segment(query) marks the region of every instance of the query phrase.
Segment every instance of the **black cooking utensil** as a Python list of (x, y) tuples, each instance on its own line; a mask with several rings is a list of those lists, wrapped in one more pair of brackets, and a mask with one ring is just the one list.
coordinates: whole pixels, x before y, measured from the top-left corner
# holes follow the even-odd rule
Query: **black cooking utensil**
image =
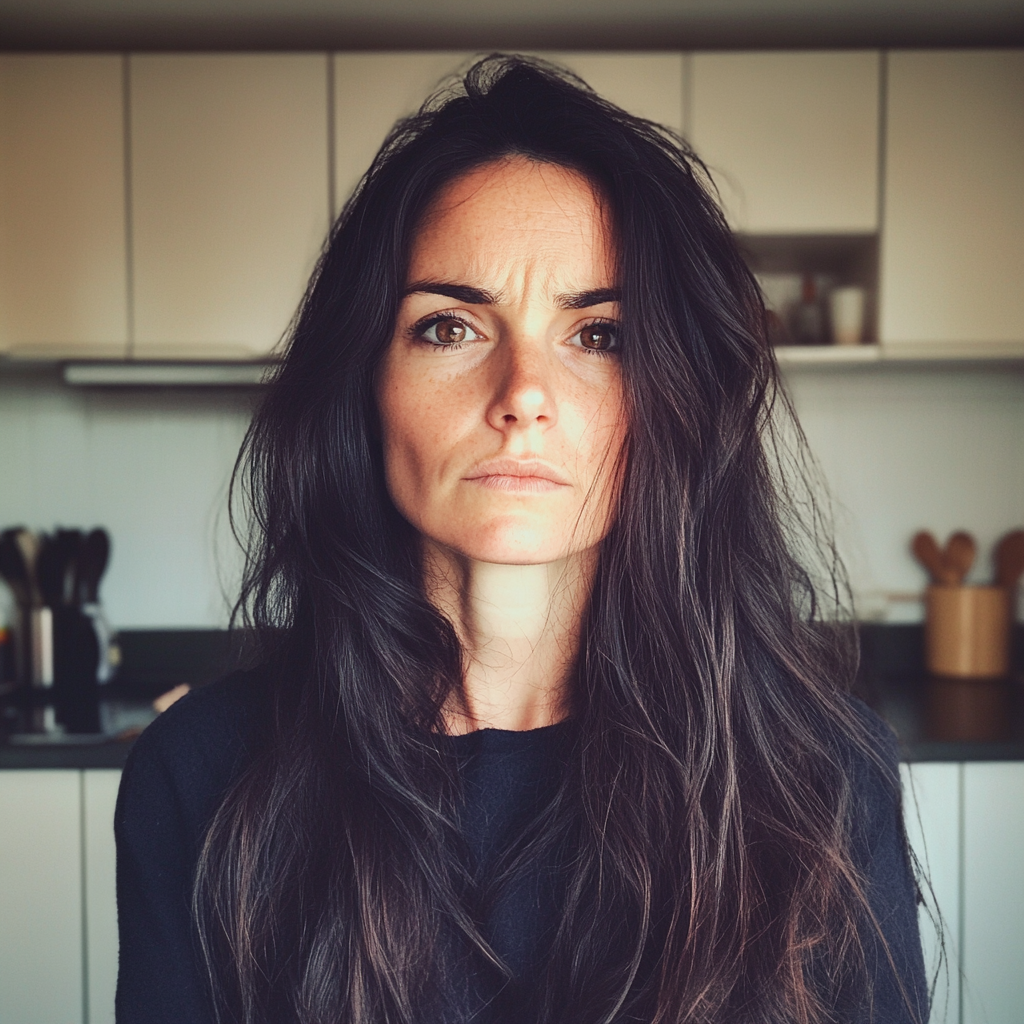
[(57, 531), (55, 539), (57, 544), (63, 569), (62, 576), (62, 603), (73, 606), (79, 604), (79, 578), (84, 536), (82, 531), (75, 529), (70, 530), (62, 529)]
[(82, 604), (97, 604), (99, 585), (107, 567), (111, 548), (109, 534), (103, 528), (96, 528), (83, 538), (78, 561), (79, 583), (79, 598)]
[(54, 608), (63, 603), (64, 589), (64, 564), (56, 537), (43, 534), (40, 538), (40, 548), (36, 564), (36, 574), (39, 588), (44, 606)]
[(19, 605), (26, 606), (30, 604), (32, 595), (31, 579), (20, 547), (17, 541), (17, 536), (21, 528), (11, 528), (0, 533), (0, 572), (11, 589)]

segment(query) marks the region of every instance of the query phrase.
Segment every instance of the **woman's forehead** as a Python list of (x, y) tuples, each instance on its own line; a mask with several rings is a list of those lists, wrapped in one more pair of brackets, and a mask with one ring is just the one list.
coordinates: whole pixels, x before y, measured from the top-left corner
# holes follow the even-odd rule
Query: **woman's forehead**
[(517, 268), (521, 273), (528, 268), (563, 279), (557, 288), (608, 287), (614, 286), (615, 264), (607, 205), (587, 178), (573, 170), (520, 157), (511, 157), (473, 170), (452, 182), (431, 206), (414, 239), (409, 268), (409, 281), (420, 280), (439, 274), (490, 278), (494, 284)]
[(601, 192), (588, 177), (572, 168), (520, 155), (510, 155), (473, 168), (448, 183), (434, 200), (426, 216), (438, 216), (473, 201), (517, 207), (527, 202), (533, 205), (546, 202), (561, 207), (602, 207)]

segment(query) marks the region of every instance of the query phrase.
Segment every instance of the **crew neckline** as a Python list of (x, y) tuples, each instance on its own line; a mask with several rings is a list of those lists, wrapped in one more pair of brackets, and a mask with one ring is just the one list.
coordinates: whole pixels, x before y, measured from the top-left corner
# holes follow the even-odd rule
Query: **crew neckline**
[(496, 752), (505, 752), (525, 749), (546, 742), (567, 730), (570, 719), (564, 719), (555, 723), (526, 730), (507, 730), (490, 727), (486, 727), (457, 735), (441, 734), (440, 738), (459, 750), (485, 749)]

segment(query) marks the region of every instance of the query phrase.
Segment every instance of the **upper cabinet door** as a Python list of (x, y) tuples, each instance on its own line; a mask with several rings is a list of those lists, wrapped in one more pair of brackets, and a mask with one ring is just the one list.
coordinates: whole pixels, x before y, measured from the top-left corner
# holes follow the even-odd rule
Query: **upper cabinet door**
[(335, 206), (338, 211), (348, 199), (391, 129), (399, 118), (415, 113), (427, 97), (447, 78), (469, 63), (472, 55), (467, 52), (438, 51), (415, 53), (366, 52), (334, 54), (335, 153), (334, 158)]
[(1024, 51), (899, 52), (889, 56), (884, 230), (882, 244), (881, 341), (898, 344), (951, 343), (972, 346), (1024, 341), (1024, 169)]
[(684, 110), (684, 56), (678, 53), (610, 53), (579, 51), (563, 51), (540, 54), (574, 71), (601, 96), (633, 114), (667, 126), (678, 132), (683, 132)]
[(329, 226), (327, 58), (322, 55), (232, 54), (228, 55), (147, 55), (130, 57), (131, 189), (134, 304), (134, 356), (142, 358), (240, 358), (265, 356), (280, 342), (300, 301)]
[[(470, 65), (472, 53), (450, 51), (422, 53), (363, 53), (335, 55), (335, 190), (338, 209), (347, 200), (397, 118), (414, 113), (428, 95), (449, 77)], [(539, 54), (575, 71), (602, 96), (636, 114), (681, 130), (683, 117), (683, 57), (679, 54), (592, 53), (575, 51)]]
[(115, 56), (78, 55), (70, 56), (8, 55), (0, 56), (0, 350), (39, 354), (124, 356), (127, 340), (124, 169), (123, 58)]
[(879, 55), (873, 52), (696, 54), (692, 57), (692, 95), (686, 132), (697, 153), (707, 163), (721, 194), (730, 225), (743, 232), (777, 234), (802, 233), (855, 233), (876, 231), (878, 220)]

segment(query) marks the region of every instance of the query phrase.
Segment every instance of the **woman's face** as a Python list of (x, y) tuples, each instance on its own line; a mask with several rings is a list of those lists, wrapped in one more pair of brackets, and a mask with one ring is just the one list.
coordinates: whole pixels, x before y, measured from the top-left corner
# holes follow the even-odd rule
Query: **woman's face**
[(599, 196), (583, 176), (560, 167), (515, 157), (483, 166), (456, 180), (442, 192), (422, 222), (413, 244), (406, 291), (377, 383), (387, 483), (398, 509), (423, 537), (470, 559), (495, 563), (534, 564), (554, 561), (595, 546), (607, 533), (617, 492), (617, 465), (626, 430), (617, 342), (617, 273), (612, 228)]

